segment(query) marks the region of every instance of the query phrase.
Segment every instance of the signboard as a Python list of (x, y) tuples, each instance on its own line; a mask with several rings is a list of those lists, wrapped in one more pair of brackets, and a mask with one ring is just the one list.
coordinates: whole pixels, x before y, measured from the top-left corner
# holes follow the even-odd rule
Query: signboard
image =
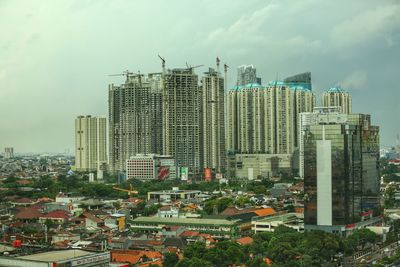
[(211, 182), (212, 180), (212, 169), (210, 168), (204, 168), (204, 180), (207, 182)]
[(169, 166), (160, 166), (158, 169), (158, 179), (161, 180), (165, 180), (169, 178)]
[(181, 167), (181, 180), (186, 181), (188, 180), (188, 167)]

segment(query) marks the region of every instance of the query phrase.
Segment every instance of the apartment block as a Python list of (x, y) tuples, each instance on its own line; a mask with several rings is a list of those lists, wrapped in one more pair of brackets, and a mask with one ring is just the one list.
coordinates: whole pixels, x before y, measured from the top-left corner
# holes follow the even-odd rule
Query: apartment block
[(158, 154), (162, 154), (162, 120), (163, 116), (161, 83), (162, 79), (162, 73), (155, 73), (146, 75), (138, 74), (128, 74), (125, 83), (119, 86), (112, 84), (109, 87), (109, 143), (110, 169), (113, 171), (124, 171), (126, 160), (135, 155), (140, 153), (149, 154), (153, 153)]
[(185, 69), (176, 69), (168, 70), (163, 74), (162, 87), (163, 111), (162, 121), (163, 137), (163, 154), (170, 155), (174, 157), (179, 167), (188, 167), (191, 174), (196, 176), (200, 173), (201, 167), (201, 150), (200, 145), (201, 135), (201, 103), (202, 97), (200, 88), (198, 84), (198, 76), (194, 73), (193, 68), (187, 68)]
[(342, 88), (338, 86), (339, 87), (333, 87), (324, 92), (322, 96), (322, 106), (325, 107), (339, 107), (341, 108), (341, 112), (345, 114), (351, 114), (352, 112), (352, 98), (350, 94)]
[(225, 92), (224, 80), (221, 76), (219, 72), (211, 68), (204, 75), (201, 81), (202, 103), (202, 162), (203, 160), (202, 166), (205, 168), (211, 168), (218, 172), (224, 171), (225, 167), (226, 158), (225, 145), (225, 102), (224, 98)]
[(76, 170), (81, 171), (95, 171), (99, 169), (101, 165), (107, 162), (106, 128), (106, 118), (98, 117), (93, 117), (89, 115), (87, 116), (78, 116), (75, 120), (75, 166)]

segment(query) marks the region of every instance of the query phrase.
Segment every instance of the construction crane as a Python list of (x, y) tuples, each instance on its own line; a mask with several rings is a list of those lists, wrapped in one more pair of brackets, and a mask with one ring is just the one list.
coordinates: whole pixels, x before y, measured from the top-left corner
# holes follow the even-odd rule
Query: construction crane
[(161, 60), (162, 61), (162, 65), (163, 73), (165, 73), (165, 64), (166, 60), (158, 54), (158, 56)]
[(194, 66), (189, 65), (186, 61), (186, 65), (187, 69), (191, 71), (195, 68), (196, 68), (204, 66), (203, 64)]
[[(122, 71), (124, 72), (119, 74), (112, 74), (107, 76), (126, 76), (126, 80), (128, 83), (128, 80), (129, 76), (134, 75), (136, 74), (132, 72), (131, 72), (127, 70), (126, 71)], [(140, 76), (140, 73), (139, 74)]]
[(129, 185), (130, 189), (125, 189), (114, 186), (113, 189), (116, 190), (124, 192), (127, 192), (129, 197), (130, 196), (131, 196), (135, 194), (138, 194), (138, 191), (133, 188), (132, 184)]

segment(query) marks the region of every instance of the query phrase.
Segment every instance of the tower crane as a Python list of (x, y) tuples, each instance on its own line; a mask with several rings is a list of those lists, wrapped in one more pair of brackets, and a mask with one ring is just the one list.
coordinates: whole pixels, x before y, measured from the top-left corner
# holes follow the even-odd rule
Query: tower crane
[(162, 65), (163, 73), (165, 73), (165, 64), (166, 60), (158, 54), (158, 56), (161, 60), (162, 61)]
[(113, 186), (113, 189), (116, 190), (124, 192), (127, 192), (128, 194), (128, 196), (135, 195), (133, 194), (138, 194), (138, 191), (133, 188), (132, 184), (130, 184), (129, 187), (131, 189), (125, 189), (117, 187), (118, 186)]
[(203, 64), (194, 66), (189, 65), (186, 61), (186, 65), (187, 69), (191, 71), (195, 68), (196, 68), (204, 66)]
[(128, 77), (131, 75), (133, 75), (136, 73), (131, 72), (127, 70), (126, 71), (122, 71), (124, 72), (119, 74), (112, 74), (107, 76), (126, 76), (126, 81), (128, 81)]

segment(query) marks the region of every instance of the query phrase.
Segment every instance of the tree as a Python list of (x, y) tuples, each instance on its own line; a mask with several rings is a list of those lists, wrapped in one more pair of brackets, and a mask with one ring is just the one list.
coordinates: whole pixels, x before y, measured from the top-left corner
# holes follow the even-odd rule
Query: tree
[(179, 261), (179, 259), (176, 253), (165, 253), (164, 255), (164, 259), (163, 266), (166, 267), (174, 267)]
[(389, 186), (385, 191), (384, 196), (384, 206), (386, 209), (395, 207), (396, 202), (395, 197), (395, 188), (393, 186)]
[(362, 229), (358, 229), (353, 232), (349, 237), (350, 239), (354, 239), (356, 240), (358, 245), (361, 245), (361, 249), (364, 249), (364, 246), (368, 243), (374, 244), (378, 241), (379, 237), (375, 233), (368, 229), (364, 228)]
[(44, 222), (44, 226), (45, 224), (48, 230), (56, 224), (51, 220), (49, 219), (45, 219), (47, 220)]
[(203, 242), (194, 242), (196, 243), (189, 244), (184, 251), (184, 257), (187, 258), (194, 258), (192, 257), (202, 258), (206, 251), (205, 243)]

